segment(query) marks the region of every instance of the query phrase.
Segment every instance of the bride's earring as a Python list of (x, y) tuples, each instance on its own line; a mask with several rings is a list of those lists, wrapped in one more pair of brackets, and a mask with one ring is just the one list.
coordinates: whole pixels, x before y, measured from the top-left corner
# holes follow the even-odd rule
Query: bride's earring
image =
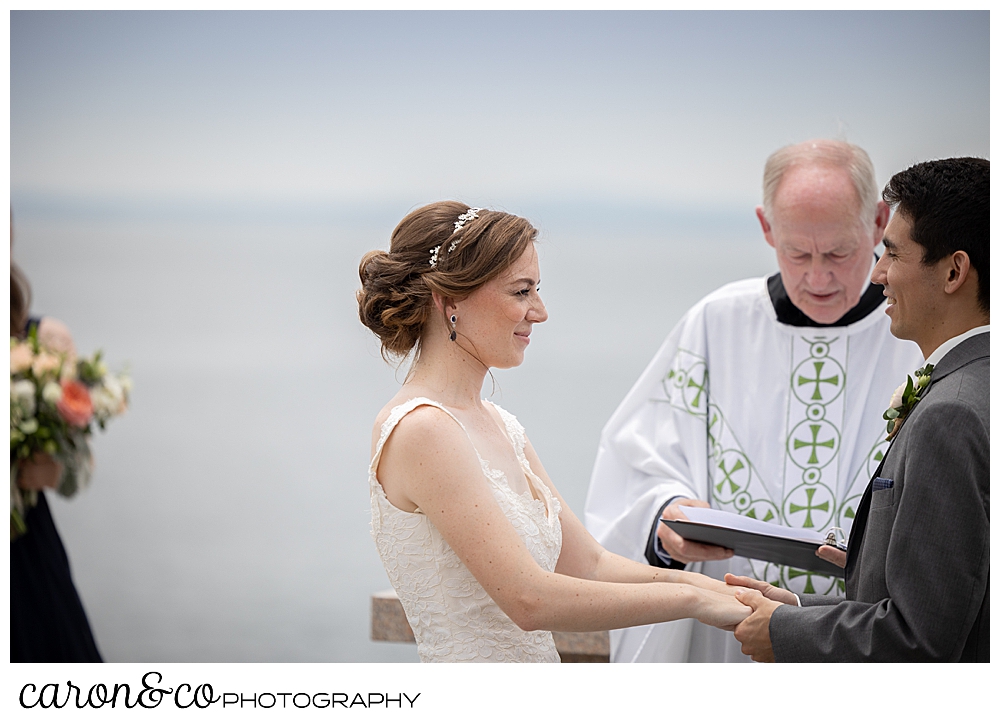
[(457, 336), (456, 327), (457, 317), (454, 313), (450, 317), (451, 328), (451, 332), (449, 337), (451, 342), (455, 342)]

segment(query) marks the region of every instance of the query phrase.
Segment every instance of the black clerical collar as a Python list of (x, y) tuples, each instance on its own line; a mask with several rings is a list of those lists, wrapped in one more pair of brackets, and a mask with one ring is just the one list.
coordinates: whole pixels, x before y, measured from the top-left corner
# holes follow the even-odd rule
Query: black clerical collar
[(870, 284), (861, 297), (857, 305), (836, 321), (830, 324), (824, 324), (814, 321), (793, 304), (787, 293), (779, 272), (768, 278), (767, 283), (768, 293), (779, 322), (785, 324), (798, 327), (839, 327), (846, 326), (859, 321), (881, 306), (885, 299), (883, 292), (883, 286), (876, 284)]

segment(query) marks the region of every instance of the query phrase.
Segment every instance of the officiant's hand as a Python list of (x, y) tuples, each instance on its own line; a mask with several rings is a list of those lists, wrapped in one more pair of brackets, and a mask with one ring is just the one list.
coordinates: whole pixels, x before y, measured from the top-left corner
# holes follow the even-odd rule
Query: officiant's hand
[(734, 632), (734, 636), (742, 645), (741, 649), (744, 654), (748, 655), (756, 662), (775, 662), (773, 650), (769, 634), (769, 624), (773, 611), (783, 604), (766, 598), (758, 590), (742, 590), (737, 592), (736, 599), (751, 608), (753, 612), (737, 626)]
[(836, 565), (841, 568), (845, 568), (847, 560), (847, 551), (828, 545), (822, 545), (817, 550), (816, 555), (821, 558)]
[[(663, 548), (670, 556), (674, 560), (684, 563), (712, 560), (728, 559), (734, 555), (733, 551), (727, 548), (690, 541), (686, 540), (664, 524), (658, 524), (657, 535)], [(666, 507), (661, 515), (661, 520), (688, 520), (687, 516), (683, 513), (682, 507), (701, 507), (706, 508), (710, 505), (704, 501), (684, 498), (679, 498), (673, 503)]]
[(798, 602), (795, 596), (791, 591), (777, 587), (765, 581), (757, 580), (749, 577), (734, 575), (730, 573), (726, 573), (724, 577), (726, 584), (738, 588), (747, 588), (758, 591), (767, 599), (780, 603), (794, 606), (798, 606)]

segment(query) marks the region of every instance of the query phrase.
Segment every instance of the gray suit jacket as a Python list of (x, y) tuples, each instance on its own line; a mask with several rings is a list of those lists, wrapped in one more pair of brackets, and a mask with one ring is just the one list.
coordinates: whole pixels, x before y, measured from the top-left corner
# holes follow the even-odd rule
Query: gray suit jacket
[(932, 373), (930, 386), (900, 427), (875, 477), (862, 498), (850, 537), (846, 574), (847, 601), (821, 596), (801, 596), (804, 607), (780, 606), (772, 615), (769, 630), (776, 661), (850, 662), (873, 661), (989, 661), (989, 332), (969, 338), (945, 355)]

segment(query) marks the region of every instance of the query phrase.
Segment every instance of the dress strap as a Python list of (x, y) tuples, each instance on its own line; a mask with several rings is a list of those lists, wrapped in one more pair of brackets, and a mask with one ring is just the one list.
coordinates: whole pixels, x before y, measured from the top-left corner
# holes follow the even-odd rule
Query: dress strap
[(384, 445), (391, 433), (402, 418), (419, 406), (433, 406), (448, 414), (461, 428), (469, 436), (467, 430), (457, 417), (440, 403), (425, 397), (416, 397), (394, 407), (381, 427), (380, 436), (369, 469), (369, 475), (372, 482), (377, 483), (375, 479), (375, 471), (378, 465)]

